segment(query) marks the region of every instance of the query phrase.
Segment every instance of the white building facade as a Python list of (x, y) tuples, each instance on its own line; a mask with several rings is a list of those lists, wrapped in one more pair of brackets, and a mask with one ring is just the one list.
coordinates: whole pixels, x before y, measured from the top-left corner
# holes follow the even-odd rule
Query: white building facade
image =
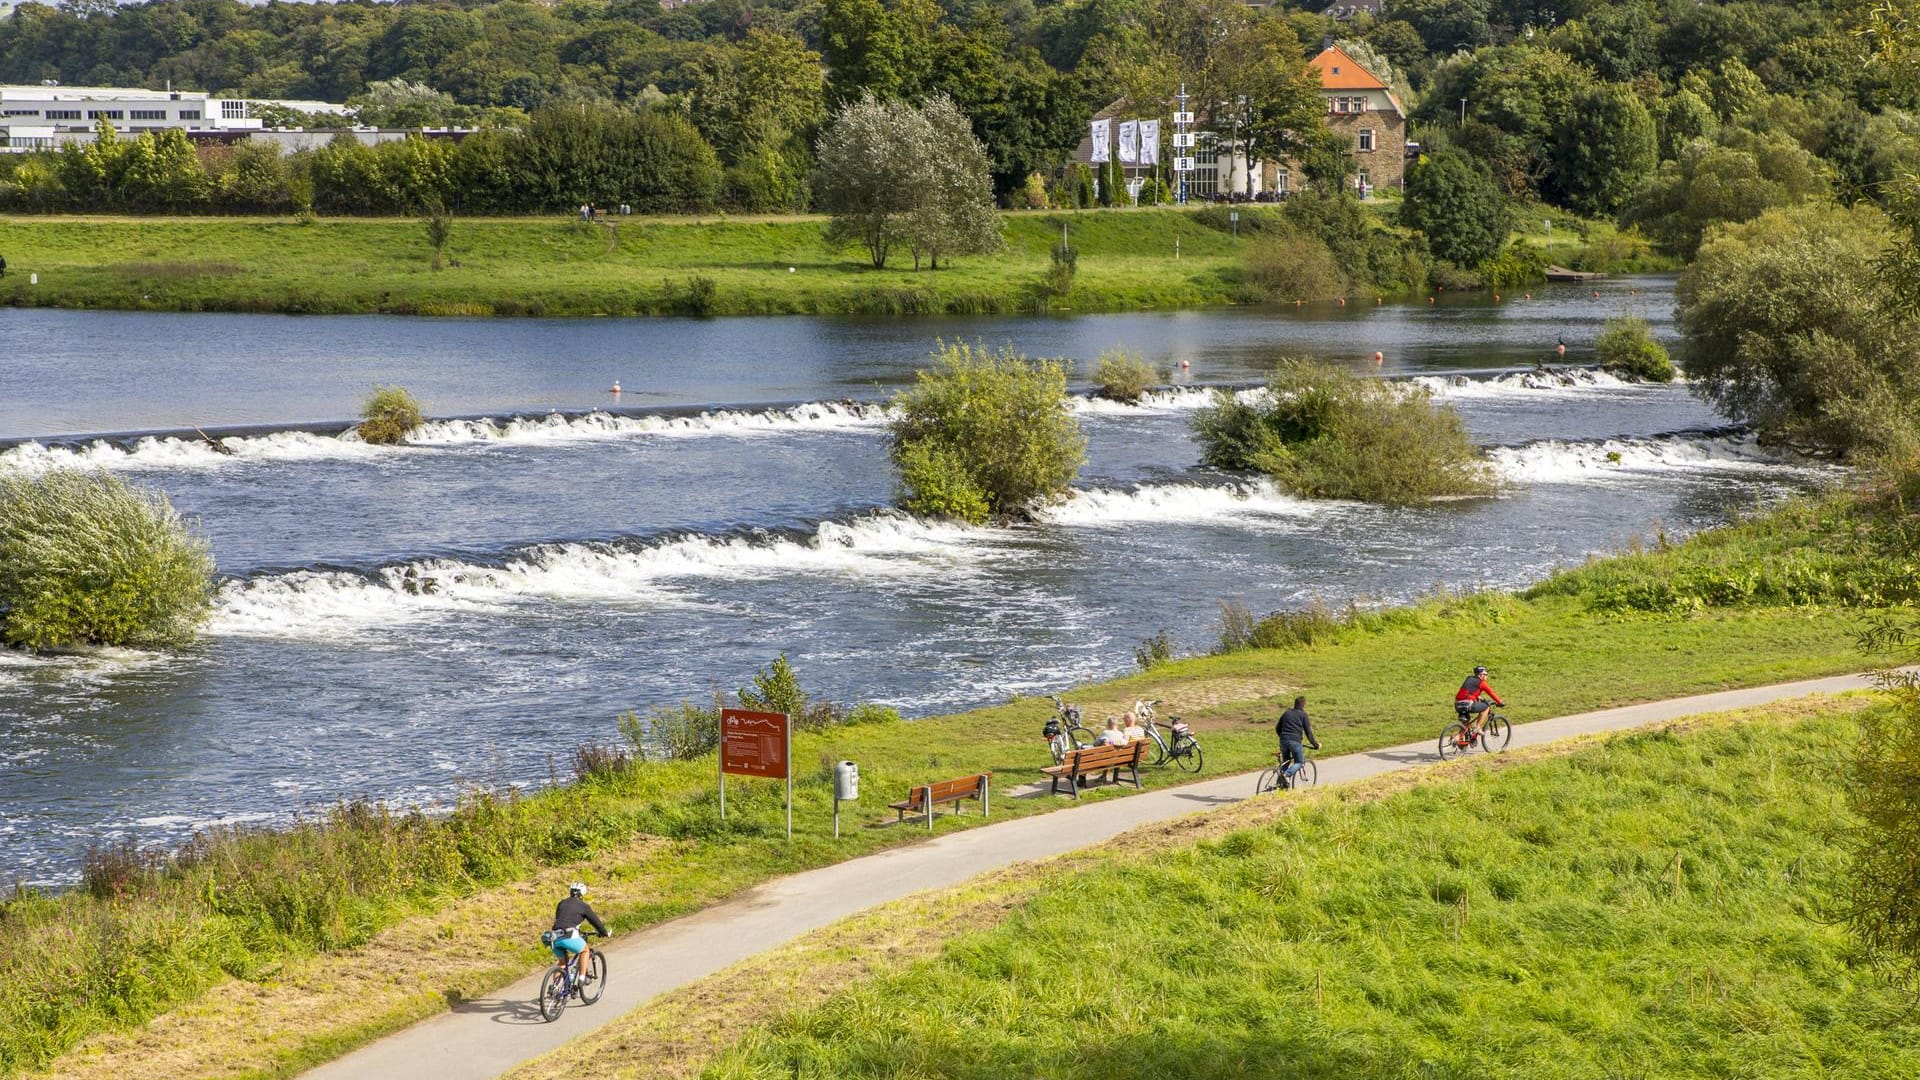
[(14, 152), (51, 149), (67, 141), (91, 141), (97, 121), (105, 119), (119, 132), (132, 135), (174, 129), (195, 133), (259, 131), (263, 121), (252, 117), (250, 101), (218, 98), (200, 92), (101, 87), (66, 87), (54, 85), (0, 85), (0, 132), (5, 132), (0, 148)]

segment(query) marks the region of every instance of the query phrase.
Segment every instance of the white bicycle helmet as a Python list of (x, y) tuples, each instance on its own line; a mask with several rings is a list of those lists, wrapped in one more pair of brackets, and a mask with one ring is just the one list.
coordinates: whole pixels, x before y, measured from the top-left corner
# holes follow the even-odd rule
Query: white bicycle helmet
[(569, 891), (571, 895), (584, 897), (587, 892), (587, 887), (584, 883), (574, 882), (569, 887)]

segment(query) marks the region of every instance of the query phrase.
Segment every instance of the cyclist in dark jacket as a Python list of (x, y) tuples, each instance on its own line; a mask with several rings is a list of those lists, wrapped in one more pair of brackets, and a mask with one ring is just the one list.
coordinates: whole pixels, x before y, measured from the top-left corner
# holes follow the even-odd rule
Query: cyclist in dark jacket
[(555, 956), (564, 960), (569, 953), (580, 955), (579, 970), (583, 981), (591, 978), (591, 951), (579, 929), (583, 922), (590, 925), (603, 939), (611, 937), (603, 922), (585, 900), (586, 885), (577, 882), (570, 885), (569, 896), (559, 902), (556, 908), (552, 929), (556, 931), (572, 931), (568, 936), (555, 938), (551, 946)]
[(1281, 771), (1280, 783), (1283, 788), (1290, 788), (1292, 776), (1307, 762), (1303, 741), (1317, 751), (1321, 748), (1313, 732), (1310, 720), (1305, 710), (1305, 696), (1297, 696), (1292, 707), (1282, 713), (1275, 728), (1282, 747), (1283, 765)]

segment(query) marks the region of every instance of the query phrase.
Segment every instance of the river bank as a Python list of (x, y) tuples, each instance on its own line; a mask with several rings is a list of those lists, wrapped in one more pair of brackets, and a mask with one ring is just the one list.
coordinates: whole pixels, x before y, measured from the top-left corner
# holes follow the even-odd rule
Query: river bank
[[(81, 1039), (114, 1031), (207, 995), (184, 1030), (223, 1032), (215, 1046), (248, 1075), (285, 1075), (506, 981), (537, 960), (520, 926), (547, 898), (519, 882), (587, 875), (617, 929), (635, 929), (705, 906), (767, 878), (919, 840), (923, 832), (885, 825), (884, 801), (931, 777), (990, 770), (1009, 788), (1038, 773), (1045, 699), (1031, 698), (920, 722), (832, 727), (795, 739), (795, 761), (859, 760), (870, 797), (834, 840), (823, 777), (801, 768), (792, 846), (780, 842), (781, 801), (771, 786), (734, 792), (726, 825), (714, 819), (711, 760), (637, 764), (531, 797), (475, 800), (450, 817), (428, 819), (350, 808), (291, 832), (218, 834), (173, 873), (94, 874), (93, 890), (15, 896), (0, 911), (21, 948), (9, 950), (0, 1006), (0, 1065), (72, 1072), (82, 1059), (59, 1057)], [(1526, 593), (1446, 597), (1357, 617), (1295, 621), (1293, 646), (1177, 660), (1140, 674), (1074, 689), (1069, 696), (1096, 718), (1146, 696), (1197, 725), (1207, 751), (1207, 774), (1255, 768), (1270, 753), (1272, 714), (1297, 690), (1312, 694), (1323, 740), (1348, 752), (1428, 737), (1447, 719), (1438, 702), (1473, 659), (1492, 665), (1518, 717), (1546, 716), (1710, 690), (1857, 670), (1886, 658), (1864, 652), (1857, 633), (1896, 596), (1787, 594), (1815, 563), (1840, 584), (1872, 578), (1877, 558), (1858, 536), (1830, 526), (1852, 512), (1845, 501), (1816, 500), (1676, 546), (1627, 554), (1559, 575)], [(386, 980), (399, 939), (430, 930), (472, 944), (466, 962), (426, 979)], [(1642, 605), (1652, 580), (1691, 582), (1718, 599)], [(1066, 800), (996, 799), (995, 819), (1051, 811)], [(1184, 773), (1149, 772), (1148, 789), (1181, 782)], [(969, 828), (978, 818), (947, 818), (940, 829)], [(1747, 583), (1738, 594), (1713, 585), (1724, 579)], [(54, 1000), (33, 988), (68, 987)], [(52, 978), (69, 967), (90, 977)], [(929, 744), (928, 731), (956, 734)]]
[[(1004, 214), (1006, 249), (996, 256), (961, 259), (938, 270), (917, 270), (901, 255), (886, 270), (873, 270), (857, 253), (829, 248), (822, 240), (822, 216), (610, 219), (602, 222), (525, 218), (458, 219), (438, 270), (421, 222), (410, 218), (245, 218), (9, 217), (0, 229), (0, 250), (10, 270), (0, 281), (0, 305), (148, 311), (503, 316), (732, 315), (813, 314), (874, 315), (984, 314), (1047, 311), (1113, 311), (1223, 307), (1258, 299), (1241, 280), (1242, 255), (1254, 239), (1202, 210), (1169, 209)], [(1547, 246), (1548, 261), (1578, 263), (1589, 248), (1611, 268), (1660, 269), (1645, 258), (1644, 243), (1622, 241), (1607, 225), (1591, 225), (1591, 246), (1563, 223), (1560, 241)], [(1066, 296), (1049, 295), (1044, 283), (1062, 230), (1077, 254), (1077, 272)], [(1521, 234), (1537, 245), (1546, 242), (1523, 224)]]

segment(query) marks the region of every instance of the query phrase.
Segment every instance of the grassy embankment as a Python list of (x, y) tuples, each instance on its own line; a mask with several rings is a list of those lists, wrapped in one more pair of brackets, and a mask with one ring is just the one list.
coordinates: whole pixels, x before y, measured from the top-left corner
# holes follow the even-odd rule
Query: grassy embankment
[[(9, 261), (9, 274), (0, 280), (0, 304), (104, 309), (452, 315), (815, 314), (967, 314), (1051, 309), (1080, 311), (1207, 307), (1245, 302), (1250, 292), (1241, 282), (1241, 257), (1249, 241), (1197, 221), (1190, 210), (1158, 209), (1005, 214), (1007, 250), (997, 256), (960, 259), (938, 271), (915, 271), (903, 255), (886, 270), (872, 270), (857, 253), (825, 247), (819, 217), (629, 219), (610, 225), (527, 218), (457, 219), (443, 270), (431, 270), (433, 255), (420, 220), (398, 219), (11, 217), (0, 223), (0, 251)], [(1042, 285), (1064, 222), (1079, 256), (1074, 287), (1065, 299), (1043, 300)], [(1562, 239), (1579, 244), (1571, 225), (1556, 236), (1555, 257), (1577, 261), (1578, 252), (1559, 252)], [(1372, 207), (1376, 214), (1390, 214), (1392, 202)]]
[(597, 1075), (629, 1077), (1223, 1077), (1908, 1077), (1920, 1069), (1920, 1032), (1905, 996), (1864, 965), (1848, 933), (1825, 916), (1843, 883), (1847, 856), (1833, 838), (1849, 817), (1834, 778), (1868, 699), (1856, 695), (1729, 714), (1252, 803), (1136, 832), (1123, 841), (883, 908), (693, 985), (511, 1074), (514, 1080), (556, 1080), (592, 1060)]
[[(1042, 764), (1043, 700), (1026, 699), (928, 723), (833, 728), (795, 740), (800, 772), (793, 846), (779, 842), (780, 803), (776, 784), (737, 785), (725, 827), (714, 819), (711, 760), (648, 764), (564, 790), (511, 801), (479, 801), (450, 818), (430, 820), (352, 811), (294, 833), (215, 839), (176, 872), (104, 879), (94, 892), (16, 898), (0, 907), (0, 1066), (52, 1065), (61, 1075), (282, 1075), (507, 981), (540, 962), (530, 939), (565, 879), (584, 875), (617, 927), (631, 930), (705, 905), (769, 877), (917, 840), (923, 831), (890, 825), (882, 805), (914, 783), (991, 768), (1001, 780), (996, 818), (1052, 811), (1067, 799), (1004, 797)], [(1687, 693), (1858, 669), (1870, 663), (1854, 636), (1877, 613), (1913, 602), (1914, 579), (1879, 528), (1861, 531), (1848, 498), (1812, 501), (1727, 533), (1574, 570), (1525, 596), (1440, 597), (1419, 606), (1340, 619), (1323, 613), (1266, 622), (1256, 639), (1274, 648), (1178, 661), (1073, 694), (1095, 719), (1137, 696), (1162, 697), (1202, 728), (1209, 774), (1258, 767), (1271, 750), (1271, 715), (1298, 688), (1310, 693), (1328, 750), (1344, 752), (1433, 737), (1449, 716), (1443, 705), (1464, 668), (1477, 660), (1492, 665), (1520, 720)], [(842, 841), (831, 839), (826, 764), (844, 756), (861, 761), (866, 798)], [(973, 817), (942, 819), (940, 830), (978, 825)], [(1181, 773), (1155, 773), (1150, 786), (1179, 783)], [(1660, 582), (1687, 582), (1679, 593), (1662, 592)]]

